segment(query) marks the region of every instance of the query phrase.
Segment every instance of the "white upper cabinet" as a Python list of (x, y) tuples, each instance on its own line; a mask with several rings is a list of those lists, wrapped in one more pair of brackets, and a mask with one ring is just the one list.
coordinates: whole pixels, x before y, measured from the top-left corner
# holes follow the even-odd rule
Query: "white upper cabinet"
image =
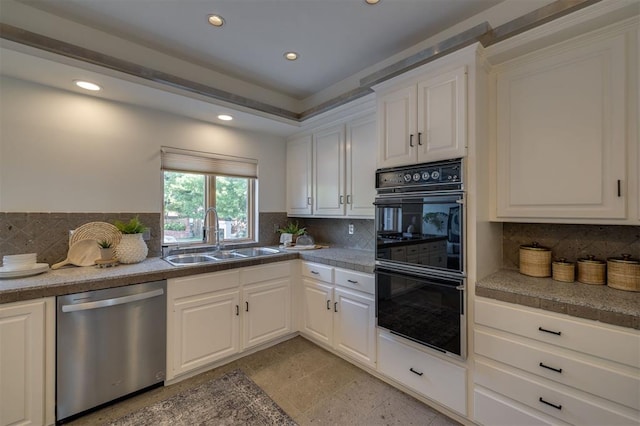
[(344, 186), (345, 176), (344, 172), (345, 158), (345, 134), (344, 125), (340, 125), (313, 134), (313, 181), (314, 193), (313, 214), (318, 215), (343, 215), (345, 201)]
[(304, 136), (287, 142), (286, 163), (287, 213), (290, 215), (310, 215), (312, 212), (312, 194), (311, 190), (312, 168), (312, 140), (311, 136)]
[(467, 99), (466, 74), (466, 66), (454, 70), (418, 83), (418, 113), (417, 118), (418, 140), (418, 162), (435, 161), (465, 156), (466, 141)]
[(375, 197), (376, 145), (377, 141), (375, 115), (370, 113), (333, 125), (312, 130), (312, 134), (290, 140), (287, 146), (287, 212), (289, 216), (343, 217), (374, 218), (373, 202)]
[(371, 115), (347, 123), (346, 152), (346, 194), (345, 199), (347, 216), (366, 217), (374, 217), (373, 203), (376, 195), (375, 182), (376, 158), (375, 154), (377, 143), (375, 115)]
[(626, 59), (627, 42), (624, 33), (606, 36), (600, 36), (566, 42), (519, 58), (496, 68), (496, 220), (539, 219), (561, 221), (580, 219), (587, 221), (618, 220), (627, 218), (627, 205), (629, 201), (629, 181), (633, 176), (627, 162), (631, 139), (627, 146), (628, 102), (628, 63)]
[(466, 152), (467, 94), (466, 67), (462, 66), (455, 69), (443, 72), (431, 71), (412, 84), (381, 90), (378, 99), (378, 126), (379, 132), (378, 167), (390, 167), (462, 157)]

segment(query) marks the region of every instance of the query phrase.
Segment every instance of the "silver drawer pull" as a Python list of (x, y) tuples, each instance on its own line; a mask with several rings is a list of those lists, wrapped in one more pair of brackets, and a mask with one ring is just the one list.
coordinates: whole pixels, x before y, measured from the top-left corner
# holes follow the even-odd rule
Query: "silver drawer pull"
[(355, 280), (348, 279), (347, 281), (350, 283), (356, 284), (359, 282)]
[(562, 408), (562, 405), (559, 404), (557, 405), (550, 402), (546, 401), (541, 397), (539, 397), (539, 400), (540, 402), (550, 406), (559, 410), (563, 409)]
[(313, 270), (309, 271), (313, 274), (317, 275), (320, 273), (318, 272)]
[(562, 368), (556, 368), (549, 366), (546, 365), (542, 362), (540, 362), (539, 365), (540, 367), (551, 370), (558, 373), (562, 373)]
[(411, 367), (409, 370), (413, 373), (419, 376), (421, 376), (425, 373), (421, 372), (415, 370)]
[(538, 330), (543, 332), (553, 334), (559, 336), (561, 335), (561, 331), (554, 331), (550, 330), (540, 327), (538, 327)]

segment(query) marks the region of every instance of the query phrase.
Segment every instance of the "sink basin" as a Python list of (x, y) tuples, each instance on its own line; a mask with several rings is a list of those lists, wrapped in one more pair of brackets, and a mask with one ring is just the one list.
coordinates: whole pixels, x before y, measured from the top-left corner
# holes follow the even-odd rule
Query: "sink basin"
[(212, 256), (207, 254), (197, 253), (190, 253), (188, 254), (183, 254), (171, 255), (163, 258), (168, 262), (174, 265), (192, 265), (206, 263), (211, 262), (217, 260)]
[(268, 255), (272, 254), (276, 254), (280, 252), (279, 250), (265, 247), (252, 247), (248, 248), (245, 248), (233, 250), (233, 252), (247, 257), (252, 257)]
[(217, 251), (219, 252), (214, 252), (209, 255), (214, 258), (216, 260), (221, 260), (236, 259), (249, 257), (247, 255), (235, 252), (236, 251)]
[(204, 253), (191, 253), (170, 255), (163, 258), (164, 260), (175, 266), (195, 265), (230, 260), (238, 260), (248, 258), (275, 254), (279, 253), (280, 250), (263, 247), (253, 247), (240, 249), (212, 251)]

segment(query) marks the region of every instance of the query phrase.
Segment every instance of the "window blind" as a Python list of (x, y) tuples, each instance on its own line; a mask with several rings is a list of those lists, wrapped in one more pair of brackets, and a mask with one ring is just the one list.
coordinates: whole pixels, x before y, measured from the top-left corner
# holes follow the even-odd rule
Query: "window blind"
[(186, 172), (221, 175), (237, 177), (252, 178), (257, 178), (257, 160), (253, 159), (202, 152), (165, 147), (161, 147), (161, 164), (162, 170), (180, 172)]

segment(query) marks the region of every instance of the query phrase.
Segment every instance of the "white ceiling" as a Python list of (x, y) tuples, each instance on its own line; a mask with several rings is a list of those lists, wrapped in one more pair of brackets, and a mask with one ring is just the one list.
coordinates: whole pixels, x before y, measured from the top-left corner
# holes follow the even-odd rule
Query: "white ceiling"
[[(72, 20), (205, 67), (298, 99), (310, 96), (344, 79), (503, 1), (501, 0), (382, 0), (378, 5), (370, 6), (362, 0), (19, 0), (24, 4)], [(227, 23), (221, 28), (214, 28), (207, 23), (207, 16), (213, 13), (222, 15)], [(290, 50), (298, 52), (301, 58), (295, 62), (285, 61), (283, 53)]]

